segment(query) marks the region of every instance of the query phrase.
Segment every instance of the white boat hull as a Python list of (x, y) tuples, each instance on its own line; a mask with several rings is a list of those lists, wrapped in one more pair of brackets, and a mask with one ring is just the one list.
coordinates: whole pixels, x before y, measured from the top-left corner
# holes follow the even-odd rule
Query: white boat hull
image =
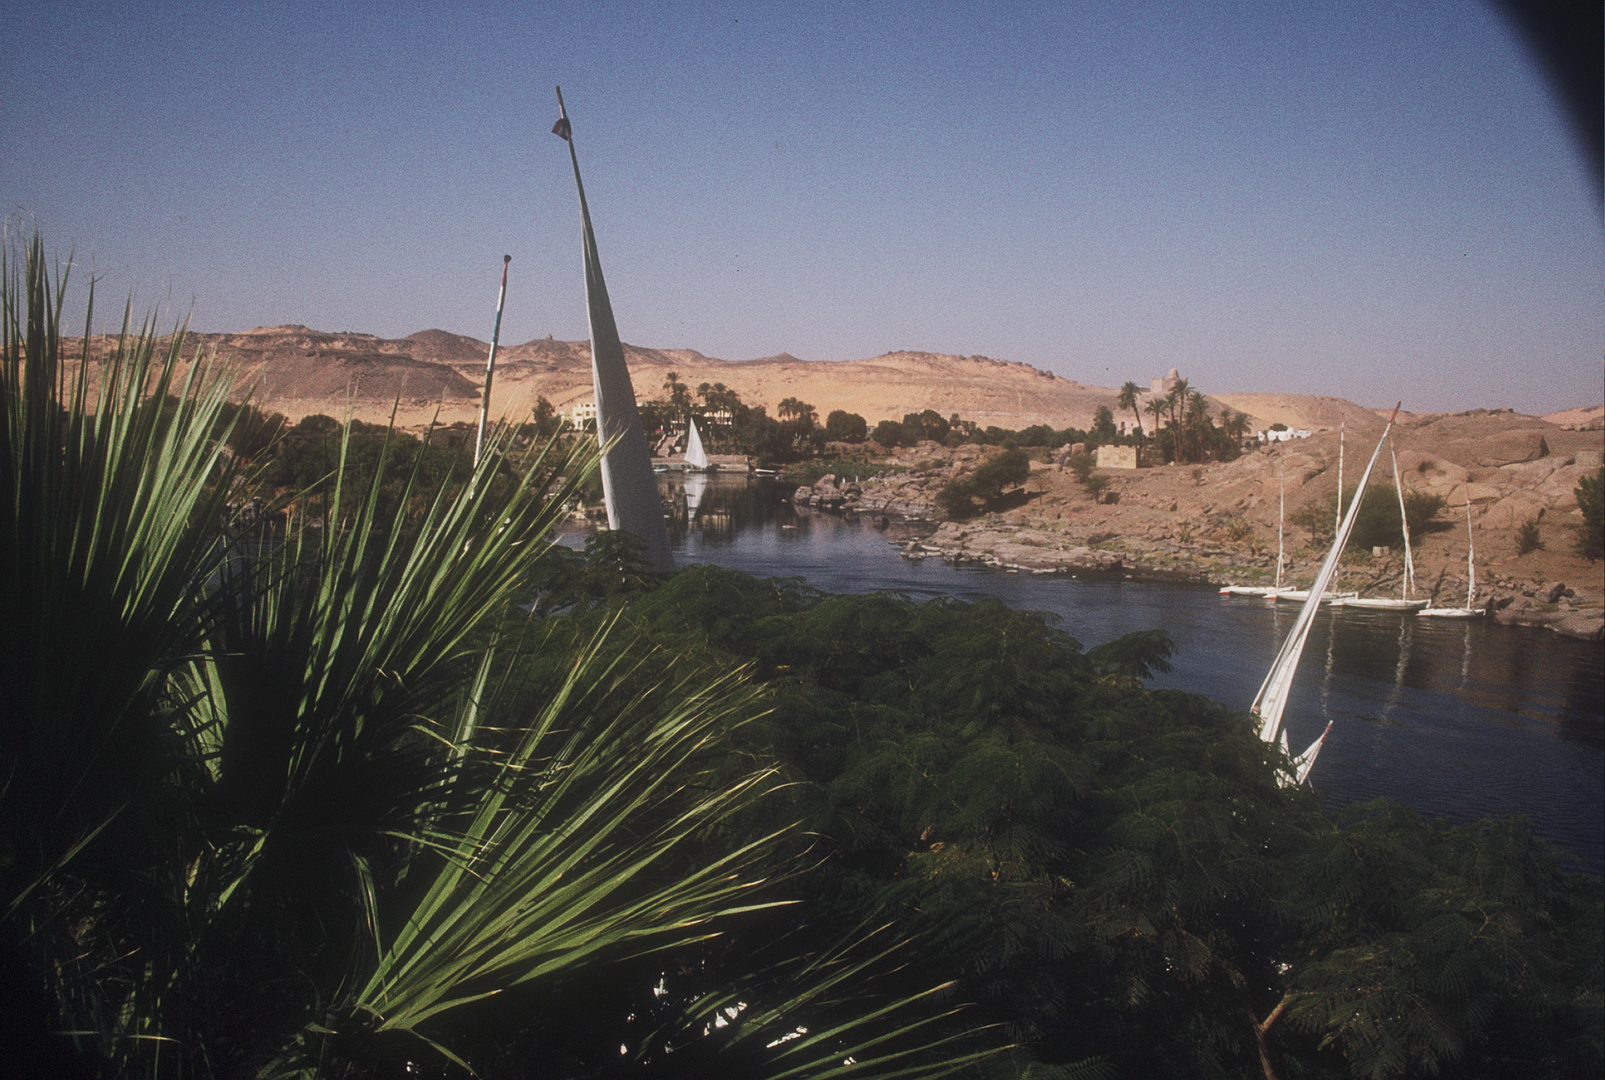
[[(1307, 601), (1310, 596), (1310, 590), (1271, 590), (1265, 594), (1267, 598), (1275, 600), (1301, 603)], [(1337, 592), (1329, 591), (1322, 594), (1319, 603), (1330, 604), (1336, 600), (1358, 598), (1358, 592)]]
[(1473, 618), (1483, 614), (1481, 610), (1470, 608), (1424, 608), (1416, 613), (1418, 616), (1448, 618)]
[(1430, 601), (1425, 599), (1415, 600), (1408, 600), (1388, 598), (1344, 597), (1330, 601), (1332, 606), (1380, 610), (1393, 610), (1412, 611), (1424, 609)]

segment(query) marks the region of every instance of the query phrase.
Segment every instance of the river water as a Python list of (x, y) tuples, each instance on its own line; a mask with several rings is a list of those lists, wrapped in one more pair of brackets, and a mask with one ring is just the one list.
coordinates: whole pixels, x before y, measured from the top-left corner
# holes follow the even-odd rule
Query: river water
[[(1385, 794), (1422, 812), (1461, 821), (1510, 813), (1527, 814), (1542, 835), (1579, 857), (1578, 870), (1605, 872), (1605, 659), (1599, 645), (1562, 637), (1546, 629), (1499, 626), (1484, 620), (1423, 619), (1413, 614), (1322, 608), (1309, 636), (1286, 713), (1290, 743), (1300, 749), (1335, 721), (1310, 781), (1331, 809)], [(1154, 685), (1190, 690), (1246, 710), (1297, 613), (1297, 605), (1218, 595), (1215, 587), (1106, 580), (952, 567), (935, 558), (910, 562), (870, 524), (789, 507), (789, 485), (739, 477), (689, 477), (691, 513), (681, 477), (661, 478), (666, 501), (676, 506), (669, 528), (678, 564), (707, 563), (765, 576), (797, 577), (829, 593), (894, 590), (914, 597), (999, 598), (1014, 608), (1056, 615), (1059, 627), (1088, 647), (1131, 631), (1164, 626), (1178, 647), (1171, 672), (1154, 678)]]

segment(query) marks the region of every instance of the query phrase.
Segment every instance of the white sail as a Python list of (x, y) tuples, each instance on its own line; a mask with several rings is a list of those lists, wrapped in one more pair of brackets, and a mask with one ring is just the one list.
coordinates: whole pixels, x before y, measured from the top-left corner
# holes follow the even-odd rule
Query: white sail
[(1423, 616), (1456, 618), (1471, 618), (1479, 614), (1474, 607), (1476, 596), (1476, 588), (1474, 562), (1474, 541), (1471, 524), (1471, 503), (1469, 497), (1466, 504), (1468, 537), (1468, 588), (1465, 606), (1460, 608), (1426, 608), (1416, 613)]
[(596, 404), (598, 438), (603, 450), (600, 469), (609, 528), (631, 532), (644, 541), (646, 562), (657, 571), (673, 570), (673, 559), (647, 443), (605, 283), (578, 166), (571, 129), (559, 89), (558, 96), (562, 116), (553, 130), (568, 142), (582, 216), (583, 257), (592, 353), (592, 370)]
[(1304, 751), (1292, 760), (1293, 770), (1293, 785), (1302, 784), (1307, 778), (1332, 726), (1333, 722), (1329, 721), (1319, 738)]
[(1321, 599), (1335, 574), (1340, 555), (1356, 521), (1363, 492), (1398, 411), (1397, 405), (1357, 486), (1357, 494), (1341, 521), (1331, 548), (1322, 564), (1305, 601), (1250, 709), (1261, 718), (1260, 737), (1267, 742), (1276, 742), (1281, 731), (1283, 714), (1295, 672)]
[(685, 458), (688, 465), (696, 470), (707, 470), (709, 461), (698, 430), (693, 418), (688, 418), (688, 432)]

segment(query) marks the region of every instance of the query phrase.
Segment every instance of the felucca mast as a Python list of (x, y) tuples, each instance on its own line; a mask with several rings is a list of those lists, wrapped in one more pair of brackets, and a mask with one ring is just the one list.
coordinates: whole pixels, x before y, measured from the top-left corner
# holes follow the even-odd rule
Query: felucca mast
[(511, 255), (504, 255), (504, 258), (493, 333), (488, 356), (473, 457), (473, 462), (476, 468), (480, 460), (490, 401), (495, 359), (498, 351), (499, 335), (506, 295), (508, 266), (511, 260)]
[(1341, 552), (1354, 526), (1365, 487), (1402, 402), (1394, 410), (1359, 482), (1357, 494), (1340, 522), (1333, 544), (1321, 566), (1307, 598), (1250, 708), (1261, 719), (1260, 736), (1266, 742), (1276, 743), (1281, 730), (1281, 723), (1294, 675), (1306, 640), (1322, 598), (1335, 573)]
[(652, 473), (650, 455), (603, 275), (579, 170), (569, 118), (558, 87), (560, 118), (551, 130), (568, 143), (582, 217), (583, 255), (592, 355), (592, 368), (599, 442), (602, 449), (600, 469), (609, 528), (631, 532), (644, 541), (646, 562), (659, 571), (672, 570), (674, 565), (656, 480)]
[(1401, 479), (1393, 446), (1390, 440), (1389, 448), (1401, 518), (1401, 526), (1404, 543), (1404, 566), (1401, 599), (1408, 600), (1413, 589), (1415, 576), (1410, 536)]

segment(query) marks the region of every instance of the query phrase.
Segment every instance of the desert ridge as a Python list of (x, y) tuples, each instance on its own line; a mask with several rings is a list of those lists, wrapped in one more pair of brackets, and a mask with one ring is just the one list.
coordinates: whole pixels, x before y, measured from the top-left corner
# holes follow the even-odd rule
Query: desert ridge
[[(1136, 419), (1118, 404), (1118, 389), (1081, 383), (1023, 363), (982, 357), (902, 350), (853, 361), (808, 361), (786, 354), (745, 361), (715, 359), (692, 349), (658, 349), (624, 344), (625, 354), (638, 400), (666, 400), (665, 379), (672, 372), (694, 391), (702, 383), (723, 383), (749, 405), (765, 407), (773, 417), (781, 400), (794, 397), (813, 405), (821, 420), (837, 409), (863, 416), (871, 424), (931, 408), (945, 417), (956, 414), (979, 425), (1019, 430), (1036, 424), (1091, 429), (1097, 408), (1107, 406), (1120, 426)], [(432, 328), (393, 340), (354, 331), (328, 332), (293, 324), (233, 333), (188, 333), (184, 358), (213, 358), (232, 374), (236, 399), (247, 395), (260, 410), (283, 413), (291, 422), (318, 413), (376, 423), (388, 423), (393, 409), (399, 427), (413, 430), (476, 421), (488, 344), (475, 338)], [(499, 348), (490, 415), (518, 422), (529, 417), (542, 396), (561, 412), (592, 398), (589, 342), (544, 338)], [(1225, 408), (1247, 415), (1252, 431), (1278, 424), (1314, 433), (1376, 424), (1379, 410), (1332, 396), (1254, 392), (1211, 392), (1207, 372), (1187, 373), (1217, 419)], [(1605, 404), (1566, 409), (1537, 419), (1572, 430), (1605, 430)], [(116, 339), (111, 334), (88, 338), (92, 357), (103, 357)], [(1407, 411), (1400, 420), (1413, 425), (1434, 419), (1438, 414)], [(1148, 401), (1151, 377), (1157, 373), (1130, 372)], [(85, 339), (69, 338), (62, 343), (70, 359), (80, 355)], [(1498, 409), (1521, 427), (1530, 419)]]
[[(837, 408), (863, 416), (871, 424), (928, 409), (987, 425), (1018, 430), (1035, 424), (1088, 429), (1099, 406), (1110, 408), (1118, 424), (1135, 422), (1129, 411), (1119, 409), (1117, 389), (1081, 383), (1022, 363), (983, 357), (900, 350), (855, 361), (807, 361), (786, 354), (745, 361), (726, 361), (689, 349), (656, 349), (625, 344), (625, 353), (639, 400), (667, 398), (662, 386), (671, 371), (694, 390), (701, 383), (723, 383), (750, 405), (762, 405), (774, 416), (778, 402), (792, 396), (813, 405), (822, 419)], [(185, 357), (213, 357), (232, 372), (237, 396), (249, 394), (256, 407), (285, 414), (292, 422), (315, 412), (383, 424), (394, 410), (403, 428), (474, 421), (489, 343), (441, 330), (426, 330), (395, 340), (352, 331), (328, 332), (293, 324), (235, 333), (191, 333), (186, 337)], [(516, 420), (528, 417), (541, 396), (563, 411), (592, 397), (589, 342), (545, 338), (499, 348), (491, 415)], [(1214, 394), (1205, 377), (1193, 379), (1218, 417), (1223, 406), (1246, 413), (1255, 429), (1278, 423), (1317, 431), (1374, 419), (1374, 410), (1338, 398), (1256, 393)], [(100, 334), (90, 338), (91, 355), (104, 356), (113, 338)], [(1154, 372), (1131, 372), (1145, 392)], [(71, 339), (63, 345), (76, 356), (83, 339)]]

